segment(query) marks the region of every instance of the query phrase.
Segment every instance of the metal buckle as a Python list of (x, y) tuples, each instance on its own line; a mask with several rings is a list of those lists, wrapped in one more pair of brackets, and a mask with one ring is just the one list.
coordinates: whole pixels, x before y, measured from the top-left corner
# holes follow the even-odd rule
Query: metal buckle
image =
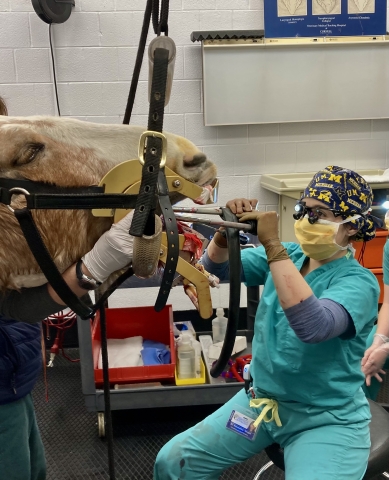
[[(167, 151), (167, 140), (165, 136), (161, 133), (153, 131), (145, 131), (140, 138), (138, 152), (139, 161), (143, 166), (145, 163), (145, 157), (144, 159), (146, 148), (147, 148), (146, 143), (146, 139), (149, 137), (161, 138), (162, 142), (162, 151), (160, 164), (160, 168), (164, 167), (166, 163)], [(155, 152), (151, 151), (152, 154), (155, 155), (156, 151)], [(153, 148), (152, 150), (157, 150)]]
[[(15, 194), (19, 194), (30, 195), (30, 193), (26, 190), (22, 188), (16, 187), (9, 189), (9, 192), (15, 192), (11, 195), (10, 199), (10, 203), (12, 200), (12, 196)], [(10, 210), (13, 214), (15, 210), (10, 206), (12, 205), (6, 205), (9, 210)]]

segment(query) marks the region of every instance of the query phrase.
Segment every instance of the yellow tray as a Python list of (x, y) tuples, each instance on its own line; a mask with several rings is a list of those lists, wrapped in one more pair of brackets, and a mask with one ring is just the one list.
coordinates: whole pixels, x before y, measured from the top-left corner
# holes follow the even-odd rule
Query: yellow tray
[(201, 372), (200, 370), (201, 376), (197, 378), (178, 379), (177, 372), (177, 367), (176, 365), (175, 374), (175, 382), (177, 386), (184, 385), (188, 385), (203, 384), (206, 382), (205, 367), (203, 361), (203, 359), (200, 360), (201, 364), (200, 366), (201, 368)]

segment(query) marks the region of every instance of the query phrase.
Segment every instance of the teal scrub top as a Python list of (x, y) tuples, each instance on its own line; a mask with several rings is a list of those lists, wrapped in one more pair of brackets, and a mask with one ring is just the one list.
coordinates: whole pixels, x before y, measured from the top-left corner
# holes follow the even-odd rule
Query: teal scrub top
[[(353, 338), (345, 339), (339, 337), (315, 344), (304, 343), (296, 335), (290, 325), (280, 305), (263, 246), (255, 249), (246, 249), (242, 251), (242, 262), (247, 286), (265, 285), (256, 314), (252, 348), (253, 358), (250, 372), (253, 378), (254, 390), (264, 397), (274, 398), (279, 401), (296, 402), (324, 408), (337, 408), (353, 402), (355, 406), (367, 404), (361, 388), (364, 378), (360, 365), (366, 346), (366, 340), (378, 315), (379, 286), (374, 274), (359, 264), (350, 251), (343, 257), (323, 265), (304, 277), (316, 297), (330, 299), (342, 305), (349, 313), (354, 323), (356, 334)], [(306, 257), (298, 244), (284, 243), (290, 257), (300, 271)]]
[(382, 263), (383, 267), (383, 282), (385, 285), (389, 285), (389, 238), (385, 243), (383, 253), (383, 259)]

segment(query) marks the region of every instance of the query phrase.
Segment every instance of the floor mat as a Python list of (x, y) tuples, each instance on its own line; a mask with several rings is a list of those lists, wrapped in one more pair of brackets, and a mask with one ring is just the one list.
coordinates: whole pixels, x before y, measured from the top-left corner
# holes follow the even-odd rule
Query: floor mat
[[(42, 375), (33, 394), (37, 418), (46, 452), (48, 480), (109, 480), (106, 440), (98, 437), (97, 412), (87, 412), (82, 392), (80, 368), (78, 363), (72, 363), (58, 356), (54, 363), (54, 368), (47, 368), (49, 402), (45, 398), (45, 386)], [(137, 410), (114, 411), (113, 418), (115, 466), (116, 480), (151, 480), (154, 461), (160, 448), (175, 435), (194, 425), (215, 410), (216, 406), (186, 407)], [(220, 480), (252, 480), (259, 469), (270, 460), (262, 453), (239, 465), (230, 468), (223, 473)], [(260, 478), (264, 480), (281, 480), (285, 477), (279, 469), (272, 467)], [(70, 349), (66, 352), (74, 359), (78, 355), (77, 349)]]
[[(33, 394), (37, 418), (46, 452), (48, 480), (109, 480), (106, 440), (98, 437), (97, 412), (87, 412), (82, 392), (80, 367), (78, 363), (72, 363), (59, 356), (54, 363), (54, 368), (47, 368), (49, 402), (45, 398), (45, 385), (42, 375), (35, 388)], [(136, 410), (113, 411), (114, 447), (116, 480), (152, 480), (153, 465), (157, 454), (161, 447), (174, 436), (197, 423), (214, 411), (216, 406), (206, 406), (167, 408)], [(230, 468), (223, 473), (219, 480), (253, 480), (259, 469), (270, 461), (264, 452), (245, 462)], [(284, 473), (275, 466), (272, 466), (261, 475), (260, 480), (284, 480)], [(78, 354), (77, 348), (66, 351), (74, 360)], [(378, 475), (377, 480), (384, 478)]]

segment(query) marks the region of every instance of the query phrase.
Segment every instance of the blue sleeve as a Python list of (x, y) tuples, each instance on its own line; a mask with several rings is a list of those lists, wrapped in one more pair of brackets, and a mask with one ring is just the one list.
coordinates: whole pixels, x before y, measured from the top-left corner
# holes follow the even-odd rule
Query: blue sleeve
[[(377, 318), (378, 310), (379, 284), (374, 274), (362, 266), (353, 258), (348, 267), (337, 273), (329, 285), (320, 295), (320, 299), (329, 299), (341, 305), (349, 314), (353, 321), (356, 334), (359, 335), (365, 328), (366, 324), (371, 323)], [(362, 310), (360, 305), (364, 305)]]
[(318, 299), (313, 295), (302, 302), (294, 306), (284, 310), (286, 316), (291, 327), (302, 342), (313, 344), (318, 343), (340, 336), (344, 338), (352, 338), (355, 334), (355, 328), (352, 319), (343, 306), (329, 299)]
[[(211, 260), (206, 249), (201, 258), (199, 263), (201, 263), (204, 267), (207, 272), (212, 274), (218, 277), (221, 281), (229, 279), (229, 263), (228, 261), (221, 263), (216, 263)], [(243, 268), (241, 270), (241, 279), (244, 283), (245, 279)]]

